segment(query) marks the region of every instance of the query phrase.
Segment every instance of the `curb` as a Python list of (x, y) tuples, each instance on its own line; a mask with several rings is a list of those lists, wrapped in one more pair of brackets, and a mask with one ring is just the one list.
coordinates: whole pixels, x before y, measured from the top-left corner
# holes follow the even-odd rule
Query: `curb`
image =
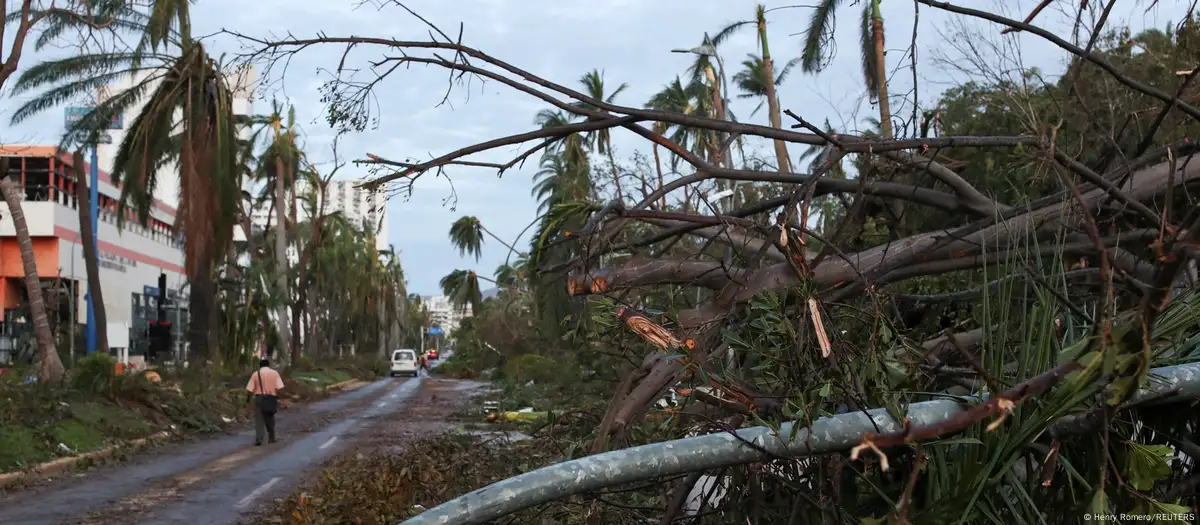
[[(104, 458), (123, 448), (136, 448), (151, 442), (161, 440), (170, 436), (170, 432), (162, 431), (150, 436), (112, 445), (93, 451), (72, 456), (62, 457), (42, 463), (24, 470), (5, 473), (0, 473), (0, 489), (25, 480), (45, 477), (53, 475), (73, 467), (79, 462), (84, 460)], [(356, 378), (324, 387), (326, 391), (337, 389), (341, 389), (356, 382), (362, 382)], [(363, 382), (362, 386), (368, 383)]]
[(77, 455), (58, 458), (35, 466), (25, 470), (0, 474), (0, 489), (29, 478), (38, 478), (53, 475), (73, 467), (82, 460), (103, 458), (111, 455), (119, 449), (133, 447), (138, 447), (154, 441), (162, 440), (170, 436), (170, 432), (162, 431), (147, 437), (108, 446), (97, 450)]

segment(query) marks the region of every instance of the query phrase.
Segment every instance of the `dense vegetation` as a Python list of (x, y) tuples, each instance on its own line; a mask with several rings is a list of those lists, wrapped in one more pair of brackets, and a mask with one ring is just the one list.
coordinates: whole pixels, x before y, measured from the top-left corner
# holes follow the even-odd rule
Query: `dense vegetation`
[[(667, 522), (680, 514), (687, 493), (706, 475), (720, 477), (725, 496), (703, 501), (700, 522), (790, 522), (1053, 523), (1076, 520), (1086, 511), (1182, 512), (1195, 503), (1194, 413), (1130, 402), (1136, 389), (1156, 382), (1150, 368), (1196, 362), (1199, 314), (1194, 288), (1195, 180), (1187, 159), (1195, 152), (1194, 51), (1198, 28), (1193, 17), (1138, 35), (1084, 23), (1079, 34), (1095, 34), (1095, 42), (1061, 46), (1075, 58), (1060, 75), (986, 67), (1007, 60), (963, 45), (981, 73), (918, 107), (881, 104), (865, 130), (822, 128), (785, 109), (789, 63), (777, 73), (767, 58), (767, 11), (759, 8), (754, 17), (705, 37), (692, 69), (638, 108), (624, 103), (599, 72), (588, 72), (574, 85), (561, 85), (447, 38), (435, 45), (461, 54), (427, 54), (419, 43), (333, 36), (261, 42), (258, 57), (277, 58), (315, 44), (356, 44), (351, 53), (373, 57), (384, 86), (398, 63), (433, 64), (519, 89), (552, 107), (535, 115), (535, 132), (493, 140), (486, 147), (529, 142), (521, 156), (542, 155), (534, 192), (542, 203), (529, 246), (493, 273), (497, 297), (482, 299), (478, 272), (458, 269), (442, 280), (444, 292), (477, 313), (456, 335), (455, 374), (490, 373), (511, 385), (553, 383), (606, 386), (607, 408), (593, 413), (585, 444), (560, 449), (567, 458), (699, 432), (814, 419), (879, 407), (901, 415), (907, 403), (985, 391), (992, 397), (957, 420), (911, 427), (896, 434), (859, 436), (856, 451), (812, 458), (779, 458), (583, 497), (584, 507), (567, 522), (607, 507), (607, 519)], [(884, 23), (876, 2), (862, 2), (864, 74), (869, 93), (889, 99), (881, 67)], [(326, 87), (331, 123), (348, 132), (362, 127), (366, 96), (348, 73)], [(450, 172), (478, 148), (465, 148), (414, 166), (374, 157), (380, 183)], [(828, 59), (832, 1), (814, 13), (800, 66), (813, 73)], [(726, 37), (742, 28), (758, 30), (759, 54), (727, 73), (713, 57)], [(737, 123), (724, 106), (740, 94), (766, 101), (771, 127)], [(450, 230), (450, 240), (466, 254), (476, 254), (492, 235), (469, 215)], [(611, 146), (611, 132), (640, 135), (652, 145), (653, 161), (636, 154), (623, 161)], [(981, 12), (919, 0), (922, 9), (945, 9), (1044, 36), (1036, 27)], [(809, 145), (793, 164), (785, 147), (763, 151), (771, 142)], [(732, 190), (731, 203), (705, 201), (718, 190)], [(1101, 4), (1075, 20), (1104, 20)], [(1071, 424), (1056, 420), (1067, 414), (1091, 414)], [(804, 132), (783, 131), (782, 114)], [(738, 93), (722, 93), (726, 74)]]
[[(433, 30), (430, 43), (334, 35), (276, 40), (240, 34), (256, 50), (248, 57), (274, 63), (316, 45), (337, 45), (373, 63), (370, 82), (356, 81), (348, 68), (323, 89), (329, 124), (343, 134), (369, 126), (371, 96), (414, 63), (448, 68), (452, 85), (472, 74), (535, 97), (549, 106), (532, 117), (536, 129), (413, 164), (372, 156), (378, 184), (408, 184), (422, 176), (490, 165), (503, 172), (526, 157), (541, 156), (533, 192), (541, 203), (526, 246), (498, 238), (472, 215), (453, 224), (448, 240), (477, 261), (484, 245), (501, 244), (512, 256), (488, 278), (471, 269), (455, 269), (440, 282), (445, 294), (475, 314), (459, 328), (448, 372), (502, 378), (510, 394), (576, 413), (566, 432), (541, 438), (528, 466), (701, 432), (800, 423), (882, 407), (905, 425), (901, 432), (853, 435), (854, 449), (815, 457), (776, 457), (569, 498), (539, 508), (563, 523), (670, 523), (691, 507), (699, 523), (1055, 523), (1076, 521), (1086, 512), (1178, 513), (1197, 506), (1197, 416), (1190, 395), (1134, 397), (1158, 381), (1151, 369), (1200, 361), (1196, 252), (1200, 223), (1197, 201), (1195, 60), (1200, 32), (1195, 16), (1134, 36), (1108, 17), (1115, 2), (1075, 5), (1075, 45), (1027, 23), (930, 0), (916, 0), (917, 9), (977, 18), (1055, 42), (1072, 60), (1058, 75), (1009, 66), (1020, 57), (988, 55), (1008, 48), (959, 45), (971, 79), (919, 104), (890, 92), (880, 1), (860, 1), (864, 86), (879, 115), (845, 131), (807, 121), (801, 110), (787, 110), (793, 65), (814, 74), (832, 58), (832, 27), (842, 1), (824, 0), (813, 12), (806, 34), (800, 59), (776, 67), (768, 41), (770, 9), (704, 36), (691, 69), (675, 78), (629, 80), (666, 83), (659, 93), (632, 106), (620, 100), (624, 89), (593, 69), (569, 86), (545, 79)], [(359, 227), (316, 212), (307, 224), (286, 220), (286, 186), (307, 177), (317, 189), (329, 178), (307, 164), (281, 111), (261, 119), (273, 132), (266, 149), (230, 148), (227, 92), (201, 44), (190, 37), (186, 0), (159, 0), (148, 18), (105, 10), (152, 49), (170, 41), (168, 85), (182, 86), (138, 118), (136, 129), (183, 130), (150, 144), (122, 145), (129, 204), (145, 206), (147, 163), (178, 159), (186, 199), (197, 194), (183, 230), (219, 225), (217, 234), (188, 249), (189, 277), (201, 285), (192, 305), (223, 321), (192, 329), (197, 362), (244, 359), (262, 332), (291, 348), (294, 362), (351, 343), (363, 349), (406, 340), (429, 314), (405, 293), (399, 265), (362, 245)], [(25, 73), (18, 89), (52, 86), (30, 112), (85, 88), (96, 74), (122, 74), (149, 64), (138, 51), (119, 57), (71, 59)], [(223, 225), (246, 220), (236, 203), (245, 179), (258, 175), (284, 226), (231, 245)], [(429, 450), (489, 473), (451, 486), (456, 493), (515, 473), (509, 454), (475, 450), (455, 440)], [(382, 521), (455, 496), (413, 488), (421, 467), (376, 492)], [(903, 417), (908, 403), (988, 393), (957, 419), (911, 423)], [(716, 58), (730, 34), (756, 31), (758, 51), (730, 72)], [(769, 126), (738, 122), (727, 101), (738, 96), (763, 101)], [(518, 143), (525, 149), (508, 165), (471, 161), (467, 154)], [(615, 132), (644, 138), (652, 155), (614, 151)], [(722, 497), (688, 497), (704, 479), (717, 479)], [(299, 348), (301, 317), (322, 335)], [(294, 270), (281, 255), (290, 242), (302, 253)], [(293, 323), (263, 332), (287, 305)], [(480, 279), (494, 283), (498, 295), (484, 299)], [(788, 144), (808, 147), (793, 162)], [(209, 351), (213, 334), (228, 354)], [(250, 269), (229, 263), (248, 253)], [(394, 506), (400, 488), (414, 496)], [(320, 189), (307, 198), (320, 209)]]

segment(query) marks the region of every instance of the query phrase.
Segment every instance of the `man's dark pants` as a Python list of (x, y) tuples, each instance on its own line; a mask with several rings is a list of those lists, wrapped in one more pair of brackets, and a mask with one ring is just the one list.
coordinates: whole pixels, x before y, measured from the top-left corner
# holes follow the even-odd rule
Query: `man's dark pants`
[(255, 444), (263, 442), (264, 433), (266, 433), (270, 442), (276, 442), (275, 419), (275, 413), (267, 413), (262, 410), (261, 404), (263, 396), (259, 395), (255, 395), (253, 400), (254, 406), (255, 432)]

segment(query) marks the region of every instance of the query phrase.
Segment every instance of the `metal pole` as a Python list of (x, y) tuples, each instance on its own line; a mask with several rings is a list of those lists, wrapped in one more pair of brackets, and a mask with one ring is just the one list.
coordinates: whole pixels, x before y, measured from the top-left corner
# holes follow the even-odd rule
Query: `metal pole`
[[(883, 407), (865, 412), (853, 412), (818, 419), (809, 426), (792, 422), (784, 423), (778, 431), (765, 426), (741, 429), (734, 434), (723, 432), (657, 443), (599, 454), (546, 467), (498, 482), (459, 497), (405, 521), (402, 525), (482, 524), (521, 510), (573, 494), (662, 477), (772, 460), (779, 456), (802, 457), (848, 450), (860, 443), (864, 433), (895, 433), (903, 428)], [(1132, 402), (1142, 401), (1147, 406), (1194, 400), (1200, 396), (1200, 363), (1155, 368), (1150, 373), (1163, 377), (1164, 381), (1150, 381), (1136, 393)], [(970, 405), (949, 400), (937, 400), (910, 404), (906, 415), (914, 427), (937, 424), (967, 410)]]
[[(90, 199), (89, 211), (94, 252), (98, 258), (98, 175), (98, 142), (92, 145), (89, 175), (90, 182), (89, 195)], [(90, 292), (86, 296), (87, 302), (86, 353), (90, 355), (97, 350), (96, 346), (97, 333), (95, 323), (95, 309)]]

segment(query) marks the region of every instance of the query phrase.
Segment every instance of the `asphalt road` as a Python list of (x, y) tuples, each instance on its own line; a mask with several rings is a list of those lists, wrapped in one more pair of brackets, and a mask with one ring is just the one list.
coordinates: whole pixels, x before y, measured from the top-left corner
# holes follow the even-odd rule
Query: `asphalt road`
[(376, 419), (402, 408), (417, 390), (424, 376), (412, 379), (383, 379), (343, 395), (281, 412), (278, 417), (279, 443), (253, 447), (253, 429), (183, 444), (170, 444), (123, 465), (101, 468), (83, 476), (16, 493), (0, 499), (0, 525), (111, 524), (145, 524), (225, 525), (234, 523), (264, 503), (286, 494), (304, 480), (307, 472), (338, 453), (350, 438), (371, 428)]

